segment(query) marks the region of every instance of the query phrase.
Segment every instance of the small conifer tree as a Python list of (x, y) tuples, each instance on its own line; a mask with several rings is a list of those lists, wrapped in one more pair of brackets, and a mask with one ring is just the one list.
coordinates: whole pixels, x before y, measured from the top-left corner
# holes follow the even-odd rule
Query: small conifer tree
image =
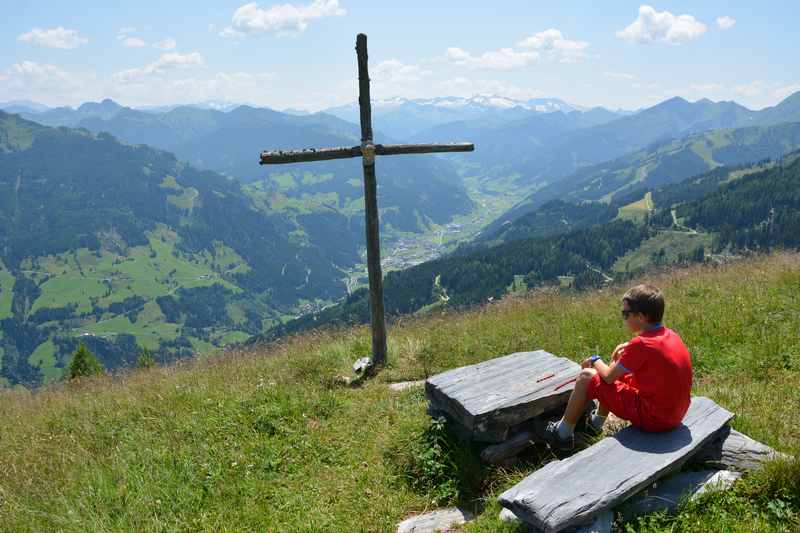
[(99, 375), (104, 372), (104, 368), (102, 364), (89, 350), (82, 342), (74, 353), (69, 366), (68, 377), (71, 380), (82, 377)]
[(143, 348), (138, 357), (137, 362), (137, 366), (140, 368), (151, 368), (156, 365), (156, 361), (152, 351), (146, 348)]

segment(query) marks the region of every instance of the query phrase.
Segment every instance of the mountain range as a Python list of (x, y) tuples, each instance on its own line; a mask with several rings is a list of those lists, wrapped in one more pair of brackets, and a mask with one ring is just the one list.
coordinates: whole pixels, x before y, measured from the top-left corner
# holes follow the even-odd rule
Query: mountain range
[[(305, 212), (335, 212), (350, 217), (361, 209), (361, 167), (357, 161), (325, 161), (312, 164), (259, 167), (258, 155), (262, 150), (355, 145), (360, 142), (360, 129), (355, 125), (324, 113), (296, 116), (264, 108), (240, 106), (226, 112), (192, 106), (180, 106), (165, 112), (145, 111), (126, 108), (109, 99), (96, 103), (84, 103), (76, 109), (58, 108), (39, 113), (22, 114), (27, 118), (46, 125), (84, 128), (94, 132), (107, 132), (128, 143), (144, 144), (172, 152), (181, 159), (201, 168), (209, 169), (248, 183), (263, 182), (258, 188), (288, 199), (290, 203), (303, 206)], [(398, 156), (380, 159), (379, 203), (384, 213), (383, 227), (410, 232), (423, 230), (429, 223), (445, 223), (454, 215), (469, 212), (472, 204), (452, 164), (442, 158)], [(359, 231), (358, 221), (352, 230)]]
[[(542, 207), (548, 216), (529, 220), (528, 233), (494, 243), (468, 245), (449, 255), (385, 276), (385, 310), (391, 316), (426, 313), (438, 308), (467, 306), (496, 300), (507, 294), (541, 286), (601, 287), (609, 281), (625, 279), (655, 265), (675, 264), (706, 260), (715, 256), (778, 247), (800, 247), (800, 151), (795, 151), (776, 161), (762, 161), (738, 167), (721, 167), (701, 176), (693, 177), (678, 184), (643, 192), (644, 199), (635, 206), (586, 204), (569, 207), (564, 201), (553, 201)], [(277, 326), (264, 335), (255, 337), (249, 342), (258, 342), (325, 325), (369, 322), (369, 292), (362, 288), (340, 304)], [(571, 219), (564, 229), (551, 219), (552, 214), (566, 216)], [(635, 208), (640, 213), (633, 217), (629, 211)]]
[[(162, 360), (205, 351), (270, 331), (274, 336), (337, 320), (363, 320), (369, 311), (363, 287), (363, 205), (360, 161), (347, 160), (264, 168), (256, 164), (262, 149), (358, 145), (360, 127), (330, 113), (281, 112), (257, 107), (177, 106), (141, 111), (106, 100), (69, 108), (45, 108), (29, 101), (6, 104), (21, 114), (0, 113), (0, 376), (11, 382), (34, 384), (57, 378), (71, 351), (83, 339), (108, 367), (125, 366), (141, 346), (155, 349)], [(476, 152), (459, 156), (392, 156), (378, 160), (379, 202), (385, 256), (392, 265), (411, 268), (386, 274), (387, 308), (391, 313), (421, 312), (445, 305), (468, 305), (530, 286), (566, 282), (578, 287), (601, 283), (613, 270), (615, 277), (655, 263), (704, 256), (706, 251), (768, 243), (763, 235), (744, 226), (755, 216), (728, 227), (709, 203), (690, 209), (679, 205), (713, 193), (732, 179), (755, 173), (739, 166), (751, 162), (760, 171), (800, 145), (800, 92), (773, 107), (755, 112), (735, 103), (671, 99), (635, 113), (574, 107), (559, 100), (516, 101), (494, 97), (377, 101), (375, 133), (393, 130), (413, 141), (474, 141)], [(463, 225), (480, 232), (474, 242), (444, 239), (446, 233)], [(763, 192), (766, 177), (746, 190)], [(783, 224), (794, 219), (781, 211), (775, 220)], [(706, 209), (716, 213), (714, 220), (703, 218)], [(403, 253), (415, 259), (397, 261)]]
[[(550, 113), (559, 111), (567, 113), (584, 109), (555, 98), (539, 98), (527, 100), (521, 100), (495, 95), (476, 95), (472, 97), (446, 97), (411, 99), (399, 97), (372, 101), (373, 120), (377, 129), (389, 136), (401, 139), (410, 139), (429, 129), (443, 124), (480, 119), (506, 121), (533, 115)], [(349, 104), (325, 109), (325, 113), (336, 116), (353, 123), (359, 123), (359, 107), (357, 101)]]

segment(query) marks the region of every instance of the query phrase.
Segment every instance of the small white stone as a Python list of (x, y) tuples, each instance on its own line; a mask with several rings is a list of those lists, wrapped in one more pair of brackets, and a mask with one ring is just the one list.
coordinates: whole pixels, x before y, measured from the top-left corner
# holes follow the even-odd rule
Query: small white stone
[(425, 383), (425, 380), (419, 380), (415, 381), (411, 381), (392, 383), (389, 386), (390, 390), (397, 391), (401, 391), (421, 386)]
[(499, 514), (499, 519), (503, 522), (521, 522), (519, 518), (510, 510), (504, 507)]
[(460, 525), (472, 520), (473, 515), (468, 511), (453, 507), (430, 512), (409, 518), (398, 524), (397, 533), (433, 533), (439, 531), (446, 531), (454, 526)]
[(353, 365), (353, 371), (357, 373), (361, 373), (363, 372), (372, 366), (372, 361), (370, 357), (362, 357), (357, 360)]

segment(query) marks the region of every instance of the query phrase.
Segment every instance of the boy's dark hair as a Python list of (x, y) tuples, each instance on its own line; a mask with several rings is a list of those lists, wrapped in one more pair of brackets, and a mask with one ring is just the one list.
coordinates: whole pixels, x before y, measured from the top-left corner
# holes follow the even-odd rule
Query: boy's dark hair
[(654, 323), (661, 322), (664, 313), (665, 303), (664, 298), (661, 292), (657, 287), (646, 284), (642, 284), (630, 288), (624, 295), (622, 300), (628, 303), (629, 308), (634, 312), (643, 314), (649, 322)]

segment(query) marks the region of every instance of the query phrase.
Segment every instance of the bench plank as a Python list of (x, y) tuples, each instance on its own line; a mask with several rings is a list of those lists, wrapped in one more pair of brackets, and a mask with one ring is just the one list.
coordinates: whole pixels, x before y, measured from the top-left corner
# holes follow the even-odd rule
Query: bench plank
[[(581, 366), (568, 359), (555, 356), (543, 350), (520, 352), (444, 372), (426, 379), (425, 389), (431, 412), (443, 413), (464, 427), (474, 440), (486, 442), (501, 442), (506, 439), (509, 428), (565, 404), (575, 385), (571, 383), (556, 390), (556, 386), (578, 375)], [(549, 374), (555, 374), (548, 379), (536, 380)]]
[(499, 496), (500, 503), (521, 519), (547, 532), (560, 531), (572, 525), (589, 521), (597, 514), (616, 505), (656, 480), (678, 469), (704, 444), (713, 439), (734, 415), (705, 397), (694, 397), (682, 424), (676, 429), (662, 433), (648, 433), (633, 427), (624, 428), (617, 433), (566, 459), (549, 463)]

